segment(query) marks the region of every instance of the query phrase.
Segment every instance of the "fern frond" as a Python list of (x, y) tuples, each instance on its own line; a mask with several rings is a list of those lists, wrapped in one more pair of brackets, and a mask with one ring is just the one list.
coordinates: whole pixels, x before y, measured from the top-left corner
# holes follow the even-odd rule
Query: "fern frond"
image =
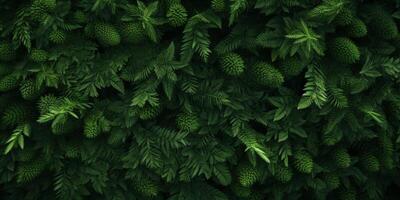
[(322, 20), (326, 20), (327, 22), (331, 22), (341, 11), (345, 5), (345, 0), (327, 0), (322, 2), (318, 5), (308, 12), (308, 16), (313, 19)]
[(221, 86), (222, 86), (220, 81), (203, 81), (200, 85), (198, 92), (197, 92), (194, 100), (205, 106), (210, 106), (214, 105), (219, 106), (230, 103), (229, 95), (225, 92), (220, 90)]
[(335, 107), (338, 108), (344, 108), (348, 107), (348, 100), (344, 93), (344, 90), (340, 88), (333, 86), (329, 86), (328, 89), (328, 95), (329, 103)]
[(230, 0), (231, 5), (230, 6), (230, 12), (229, 21), (229, 25), (232, 25), (234, 22), (238, 17), (240, 13), (241, 13), (247, 8), (248, 4), (247, 0)]
[(181, 131), (179, 132), (170, 129), (159, 127), (152, 127), (150, 130), (154, 132), (154, 133), (158, 135), (158, 142), (160, 145), (163, 152), (167, 154), (168, 157), (172, 149), (176, 149), (181, 148), (188, 145), (189, 144), (186, 138), (188, 134), (188, 132)]
[(147, 131), (144, 130), (141, 134), (136, 136), (136, 138), (138, 145), (139, 149), (138, 149), (141, 156), (141, 162), (145, 165), (150, 168), (157, 168), (161, 167), (162, 162), (162, 153), (160, 147), (157, 142), (153, 135)]
[(184, 76), (181, 81), (181, 87), (183, 91), (187, 93), (192, 94), (196, 93), (199, 87), (199, 83), (198, 78), (194, 76), (190, 76), (188, 77)]
[(204, 12), (196, 15), (190, 18), (183, 31), (183, 36), (181, 50), (181, 60), (186, 63), (191, 60), (192, 57), (195, 52), (199, 53), (200, 57), (202, 58), (204, 62), (207, 62), (208, 58), (211, 53), (210, 45), (211, 41), (210, 42), (208, 30), (210, 28), (221, 28), (221, 19), (217, 16), (211, 12)]
[(22, 43), (30, 52), (31, 48), (31, 27), (28, 20), (29, 20), (30, 12), (29, 8), (25, 7), (18, 11), (15, 23), (14, 22), (13, 40), (18, 43)]
[(305, 75), (305, 77), (307, 81), (304, 88), (304, 92), (300, 101), (298, 105), (298, 109), (303, 109), (309, 107), (313, 103), (319, 107), (320, 108), (325, 104), (328, 99), (327, 92), (326, 84), (325, 80), (325, 76), (322, 71), (318, 69), (317, 65), (311, 64), (313, 65), (309, 65), (308, 70)]

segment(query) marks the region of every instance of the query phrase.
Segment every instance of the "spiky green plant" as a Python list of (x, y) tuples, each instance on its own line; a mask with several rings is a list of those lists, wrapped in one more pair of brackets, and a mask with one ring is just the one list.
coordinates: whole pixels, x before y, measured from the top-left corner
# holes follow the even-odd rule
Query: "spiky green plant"
[(345, 31), (348, 37), (358, 38), (366, 36), (368, 31), (366, 25), (361, 19), (355, 18), (349, 25), (345, 27)]
[(296, 152), (293, 157), (293, 163), (296, 170), (302, 173), (309, 174), (313, 171), (314, 166), (314, 162), (310, 154), (306, 152), (302, 151), (298, 152)]
[(240, 55), (235, 53), (229, 53), (225, 55), (223, 55), (220, 59), (220, 64), (222, 71), (231, 76), (237, 76), (241, 75), (244, 71), (245, 67), (245, 65), (244, 61)]
[(350, 166), (351, 162), (351, 157), (348, 153), (346, 149), (342, 148), (339, 148), (334, 151), (332, 156), (335, 163), (337, 167), (342, 168), (346, 168)]
[(22, 97), (23, 98), (27, 100), (32, 100), (40, 96), (41, 90), (38, 86), (37, 86), (35, 81), (31, 79), (24, 80), (21, 84), (19, 89)]
[(62, 44), (66, 41), (67, 35), (68, 34), (64, 31), (60, 30), (52, 30), (54, 31), (50, 32), (49, 37), (49, 41), (53, 42), (55, 44)]
[(139, 109), (139, 118), (143, 120), (147, 120), (152, 119), (159, 115), (160, 111), (160, 107), (156, 106), (145, 105), (144, 107), (140, 108)]
[(322, 179), (325, 183), (327, 187), (329, 190), (333, 190), (339, 188), (340, 184), (340, 179), (338, 175), (334, 173), (326, 173), (322, 175)]
[(96, 38), (100, 43), (105, 45), (108, 46), (114, 46), (119, 44), (121, 40), (121, 37), (116, 27), (111, 24), (106, 23), (102, 22), (99, 22), (94, 24), (94, 34)]
[(365, 153), (359, 157), (360, 161), (359, 161), (362, 168), (369, 172), (375, 172), (379, 171), (380, 167), (380, 164), (378, 158), (374, 155), (370, 153)]
[(10, 74), (5, 76), (0, 79), (0, 92), (4, 92), (12, 90), (18, 87), (19, 82), (19, 78), (14, 74)]
[(120, 31), (122, 40), (127, 42), (130, 43), (136, 44), (141, 42), (145, 40), (145, 32), (142, 25), (138, 23), (126, 23), (122, 25), (121, 24)]
[(282, 85), (284, 81), (284, 78), (281, 72), (270, 64), (263, 62), (259, 62), (251, 67), (250, 72), (250, 78), (252, 79), (257, 83), (263, 86), (274, 88), (278, 87)]
[(60, 99), (57, 97), (51, 94), (47, 94), (49, 95), (42, 96), (38, 101), (37, 106), (39, 111), (41, 115), (43, 115), (47, 113), (51, 110), (52, 107), (57, 107), (60, 103)]
[(28, 183), (30, 182), (38, 176), (39, 176), (44, 169), (45, 167), (45, 161), (44, 161), (41, 159), (36, 159), (28, 162), (24, 162), (17, 166), (17, 173), (16, 171), (17, 177), (17, 182), (20, 183)]
[(306, 67), (306, 63), (302, 61), (295, 57), (291, 57), (281, 62), (280, 68), (282, 72), (285, 77), (291, 77), (299, 75), (305, 68)]
[(329, 51), (334, 60), (347, 64), (352, 64), (356, 62), (360, 59), (360, 52), (356, 44), (351, 40), (347, 38), (343, 37), (338, 37), (329, 42)]
[(173, 27), (178, 27), (182, 26), (186, 23), (188, 16), (187, 12), (185, 8), (182, 4), (174, 4), (170, 6), (166, 14), (169, 22)]
[(43, 62), (47, 60), (48, 56), (48, 52), (44, 50), (40, 49), (34, 49), (31, 51), (30, 58), (31, 60), (35, 62)]
[(354, 15), (350, 9), (345, 8), (343, 9), (342, 9), (340, 13), (335, 17), (334, 22), (336, 24), (339, 26), (343, 26), (350, 25), (354, 18)]
[(84, 128), (83, 135), (88, 138), (94, 138), (98, 136), (101, 132), (101, 130), (97, 121), (97, 119), (95, 115), (89, 115), (85, 120), (84, 124)]
[(248, 187), (252, 186), (254, 184), (259, 180), (260, 176), (260, 172), (256, 167), (252, 166), (249, 164), (245, 164), (238, 166), (237, 173), (238, 182), (243, 186)]

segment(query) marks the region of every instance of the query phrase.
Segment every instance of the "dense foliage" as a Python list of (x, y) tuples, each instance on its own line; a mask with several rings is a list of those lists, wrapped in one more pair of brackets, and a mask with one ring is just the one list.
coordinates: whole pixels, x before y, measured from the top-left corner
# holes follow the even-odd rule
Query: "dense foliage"
[(400, 185), (399, 161), (400, 147), (400, 36), (397, 23), (400, 23), (400, 0), (136, 0), (0, 0), (0, 131), (0, 199), (78, 200), (82, 199), (133, 200), (153, 199), (182, 200), (251, 200), (338, 199), (343, 200), (370, 199), (374, 200), (395, 198)]

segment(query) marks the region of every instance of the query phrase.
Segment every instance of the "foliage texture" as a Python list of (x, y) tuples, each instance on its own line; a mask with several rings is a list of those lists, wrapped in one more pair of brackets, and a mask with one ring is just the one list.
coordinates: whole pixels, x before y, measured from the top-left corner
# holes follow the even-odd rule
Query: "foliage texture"
[(287, 200), (314, 199), (319, 200), (398, 199), (400, 188), (400, 44), (400, 0), (78, 0), (0, 0), (0, 185), (0, 199), (9, 200), (227, 200)]

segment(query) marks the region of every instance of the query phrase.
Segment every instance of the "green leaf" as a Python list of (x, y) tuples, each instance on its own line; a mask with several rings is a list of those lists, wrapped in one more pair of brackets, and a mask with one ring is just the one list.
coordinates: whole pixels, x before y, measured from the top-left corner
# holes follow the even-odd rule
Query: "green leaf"
[(175, 53), (175, 46), (174, 42), (171, 42), (167, 49), (166, 48), (165, 54), (166, 60), (171, 61), (174, 59)]
[(331, 114), (328, 119), (328, 121), (325, 128), (324, 133), (329, 133), (334, 130), (334, 129), (337, 125), (338, 124), (342, 121), (345, 116), (346, 113), (342, 111), (338, 112), (336, 112)]
[(215, 165), (215, 166), (213, 171), (215, 175), (218, 179), (221, 184), (225, 186), (231, 184), (232, 180), (231, 174), (229, 170), (226, 165), (220, 164)]
[(30, 125), (28, 124), (24, 124), (17, 126), (11, 135), (6, 142), (7, 146), (4, 152), (4, 154), (7, 154), (14, 148), (18, 145), (21, 148), (19, 149), (24, 149), (24, 143), (25, 139), (24, 136), (29, 136), (30, 134)]
[(8, 154), (13, 148), (14, 147), (14, 143), (8, 143), (8, 144), (4, 152), (4, 154)]
[(297, 135), (302, 138), (307, 138), (308, 136), (306, 132), (303, 128), (299, 127), (295, 127), (293, 128), (289, 128), (289, 131), (296, 134)]
[(164, 91), (168, 99), (171, 100), (172, 98), (174, 87), (174, 82), (170, 81), (163, 81), (162, 83)]
[(287, 113), (285, 108), (278, 108), (278, 110), (277, 108), (275, 112), (274, 119), (272, 120), (277, 121), (278, 121), (282, 119), (286, 116), (287, 116), (288, 113)]
[(23, 127), (23, 134), (26, 136), (30, 136), (31, 130), (31, 126), (29, 124), (25, 124)]
[(282, 142), (287, 140), (288, 138), (288, 131), (280, 131), (278, 135), (278, 142)]
[(238, 137), (241, 141), (246, 146), (246, 150), (244, 151), (250, 151), (250, 153), (254, 153), (258, 155), (259, 157), (265, 161), (265, 162), (270, 163), (269, 154), (268, 156), (268, 151), (259, 141), (257, 134), (253, 131), (251, 130), (245, 130), (238, 134)]
[(24, 138), (21, 134), (18, 138), (17, 136), (18, 139), (17, 139), (19, 147), (22, 149), (24, 149)]
[(112, 79), (111, 82), (111, 86), (123, 94), (125, 93), (125, 90), (123, 82), (118, 76), (114, 76), (110, 78)]
[(312, 101), (311, 98), (307, 97), (302, 97), (299, 102), (297, 108), (298, 109), (303, 109), (307, 108), (312, 105)]

